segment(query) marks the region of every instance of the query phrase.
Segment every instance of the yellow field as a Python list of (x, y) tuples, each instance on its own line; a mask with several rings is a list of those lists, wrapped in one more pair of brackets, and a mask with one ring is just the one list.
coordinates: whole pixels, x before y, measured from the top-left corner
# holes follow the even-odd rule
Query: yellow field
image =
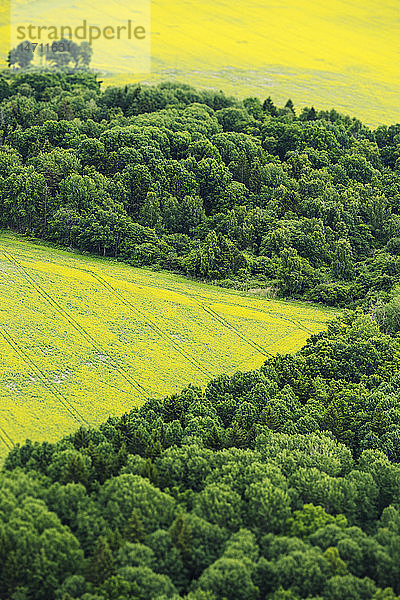
[(10, 34), (7, 23), (11, 14), (13, 40), (19, 23), (38, 23), (42, 25), (73, 25), (85, 19), (90, 23), (105, 23), (114, 26), (130, 17), (136, 25), (150, 7), (151, 72), (138, 72), (143, 61), (138, 61), (141, 45), (102, 38), (93, 42), (93, 66), (100, 71), (105, 85), (139, 81), (154, 83), (166, 80), (175, 80), (201, 87), (219, 89), (239, 97), (255, 95), (263, 99), (270, 94), (279, 105), (291, 97), (297, 108), (313, 105), (320, 109), (334, 108), (362, 119), (367, 125), (390, 124), (400, 121), (399, 107), (400, 87), (399, 75), (400, 33), (400, 10), (398, 0), (335, 0), (331, 2), (324, 0), (246, 0), (240, 3), (223, 0), (182, 0), (178, 3), (167, 0), (138, 0), (133, 4), (115, 0), (100, 1), (84, 0), (71, 4), (68, 0), (56, 0), (50, 4), (45, 0), (0, 0), (0, 57), (5, 65), (6, 50)]
[(159, 397), (180, 389), (190, 383), (203, 384), (216, 375), (259, 367), (270, 353), (294, 351), (302, 346), (311, 333), (322, 329), (335, 312), (300, 303), (282, 302), (247, 296), (190, 281), (174, 275), (133, 268), (115, 261), (84, 257), (34, 244), (7, 233), (0, 236), (0, 434), (2, 453), (13, 443), (27, 439), (52, 441), (74, 430), (81, 424), (98, 425), (110, 415), (119, 415), (142, 403), (150, 396)]
[(323, 0), (246, 0), (242, 2), (195, 0), (172, 2), (165, 0), (152, 0), (152, 77), (148, 80), (175, 79), (196, 85), (221, 89), (236, 96), (254, 95), (264, 98), (270, 94), (278, 102), (285, 102), (290, 96), (297, 107), (314, 105), (322, 109), (335, 108), (361, 118), (368, 124), (400, 122), (398, 99), (400, 95), (399, 68), (400, 42), (400, 9), (398, 0), (334, 0), (330, 2)]
[[(298, 108), (313, 105), (320, 109), (334, 108), (362, 119), (367, 125), (390, 124), (400, 121), (398, 100), (400, 96), (399, 65), (400, 43), (400, 8), (397, 0), (335, 0), (331, 2), (324, 0), (248, 0), (238, 3), (219, 0), (215, 2), (188, 0), (173, 2), (165, 0), (152, 0), (152, 76), (130, 75), (131, 80), (144, 80), (150, 83), (166, 80), (177, 80), (197, 86), (218, 89), (235, 96), (244, 97), (254, 95), (263, 99), (270, 95), (278, 103), (285, 103), (290, 96)], [(130, 62), (119, 61), (119, 72), (124, 75), (104, 78), (106, 84), (113, 83), (126, 84)]]

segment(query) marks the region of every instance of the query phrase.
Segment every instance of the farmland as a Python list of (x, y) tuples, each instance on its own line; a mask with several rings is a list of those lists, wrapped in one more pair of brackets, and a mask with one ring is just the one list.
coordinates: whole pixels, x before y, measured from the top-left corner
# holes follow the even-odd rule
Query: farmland
[[(271, 94), (275, 102), (282, 103), (291, 97), (297, 108), (312, 104), (318, 109), (330, 109), (334, 106), (339, 111), (354, 115), (371, 126), (399, 121), (397, 99), (399, 95), (398, 68), (399, 34), (398, 3), (392, 0), (383, 3), (337, 0), (331, 3), (313, 0), (264, 3), (254, 0), (241, 7), (223, 0), (216, 2), (186, 0), (176, 4), (160, 0), (152, 0), (151, 5), (151, 72), (141, 73), (134, 59), (132, 44), (101, 39), (94, 42), (93, 67), (99, 71), (105, 86), (139, 81), (153, 83), (168, 80), (184, 81), (198, 87), (218, 89), (242, 98), (249, 96), (266, 97)], [(72, 4), (62, 0), (53, 3), (49, 14), (48, 3), (43, 0), (15, 0), (2, 3), (10, 7), (14, 38), (17, 23), (62, 24), (67, 10), (70, 24), (81, 23), (83, 18), (95, 23), (100, 11), (108, 24), (116, 24), (127, 15), (134, 16), (139, 8), (149, 3), (145, 0), (136, 3), (132, 14), (119, 1), (98, 3), (88, 0)], [(3, 41), (9, 37), (2, 27)]]
[[(313, 0), (264, 3), (254, 0), (241, 7), (225, 1), (195, 3), (191, 0), (173, 4), (160, 0), (152, 2), (152, 72), (147, 80), (153, 83), (168, 79), (184, 81), (198, 87), (212, 87), (240, 97), (252, 96), (263, 97), (270, 95), (280, 104), (291, 97), (297, 107), (314, 105), (321, 109), (336, 109), (359, 118), (370, 125), (398, 122), (399, 113), (396, 99), (399, 95), (398, 69), (399, 31), (398, 4), (390, 0), (378, 5), (371, 0), (365, 2), (337, 0), (331, 3)], [(121, 78), (106, 79), (105, 83), (122, 82)]]
[(28, 439), (53, 441), (81, 425), (98, 425), (110, 415), (119, 415), (151, 397), (162, 397), (191, 383), (203, 385), (215, 375), (260, 367), (269, 354), (294, 351), (302, 346), (311, 333), (321, 330), (335, 312), (299, 303), (261, 299), (190, 281), (172, 274), (138, 269), (117, 262), (86, 257), (34, 244), (9, 234), (0, 237), (0, 352), (2, 364), (0, 387), (1, 406), (0, 427), (3, 454), (13, 443)]

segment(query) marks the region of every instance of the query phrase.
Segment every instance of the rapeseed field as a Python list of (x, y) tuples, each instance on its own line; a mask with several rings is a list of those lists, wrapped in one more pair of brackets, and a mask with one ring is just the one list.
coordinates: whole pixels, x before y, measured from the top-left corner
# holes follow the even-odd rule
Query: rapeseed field
[(99, 72), (104, 85), (125, 85), (129, 82), (158, 83), (164, 80), (185, 82), (197, 87), (220, 89), (237, 97), (255, 96), (263, 99), (270, 95), (277, 104), (285, 103), (290, 96), (298, 110), (307, 105), (326, 110), (333, 108), (359, 118), (369, 125), (390, 124), (399, 120), (398, 99), (400, 91), (398, 59), (399, 51), (399, 9), (397, 0), (378, 2), (374, 0), (293, 0), (264, 2), (257, 0), (238, 3), (221, 0), (186, 0), (174, 3), (166, 0), (141, 0), (127, 12), (127, 3), (86, 0), (71, 4), (65, 0), (56, 0), (51, 5), (45, 0), (3, 0), (0, 4), (0, 60), (5, 67), (10, 36), (16, 43), (17, 25), (34, 22), (43, 25), (73, 25), (85, 19), (90, 23), (96, 23), (100, 14), (109, 25), (114, 26), (120, 23), (119, 19), (128, 16), (136, 22), (138, 8), (146, 6), (151, 12), (151, 26), (145, 43), (151, 42), (150, 68), (144, 74), (132, 58), (135, 48), (128, 40), (123, 47), (120, 42), (103, 38), (94, 41), (92, 66)]
[(119, 415), (143, 403), (148, 397), (163, 397), (190, 384), (203, 385), (218, 374), (257, 369), (270, 354), (289, 352), (299, 349), (311, 334), (323, 329), (335, 311), (301, 303), (277, 301), (246, 295), (199, 283), (168, 273), (134, 268), (116, 261), (93, 258), (39, 245), (9, 234), (0, 236), (0, 452), (3, 456), (12, 445), (25, 439), (53, 441), (83, 425), (99, 425), (111, 415)]
[(104, 84), (125, 85), (128, 80), (155, 83), (167, 80), (183, 81), (197, 87), (220, 89), (237, 97), (255, 96), (261, 98), (271, 95), (276, 104), (284, 104), (290, 96), (298, 110), (306, 105), (328, 110), (332, 108), (359, 118), (369, 125), (390, 124), (399, 120), (398, 99), (400, 91), (398, 59), (399, 49), (399, 8), (397, 0), (387, 0), (378, 3), (373, 0), (301, 0), (271, 1), (250, 0), (244, 3), (202, 0), (171, 3), (164, 0), (153, 0), (151, 4), (151, 29), (152, 61), (150, 74), (129, 74), (130, 66), (129, 61), (121, 61), (111, 68), (121, 75), (104, 75)]

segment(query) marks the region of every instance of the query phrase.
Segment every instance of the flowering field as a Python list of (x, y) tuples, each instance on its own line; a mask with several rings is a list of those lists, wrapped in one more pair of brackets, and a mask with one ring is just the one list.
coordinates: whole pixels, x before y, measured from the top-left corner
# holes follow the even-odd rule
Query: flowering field
[(216, 375), (259, 367), (269, 354), (294, 351), (302, 346), (309, 335), (324, 328), (334, 311), (294, 302), (284, 302), (253, 297), (190, 281), (172, 274), (133, 268), (114, 261), (82, 256), (34, 244), (4, 233), (0, 238), (0, 447), (2, 454), (15, 443), (25, 439), (53, 441), (82, 425), (98, 425), (110, 415), (119, 415), (142, 403), (150, 396), (160, 397), (193, 383), (202, 385)]
[[(304, 105), (326, 110), (333, 108), (361, 119), (368, 125), (390, 124), (398, 121), (398, 99), (400, 91), (398, 60), (399, 42), (398, 1), (354, 0), (293, 0), (265, 2), (250, 0), (240, 4), (221, 0), (186, 0), (179, 2), (151, 0), (151, 27), (147, 33), (151, 41), (151, 71), (141, 72), (135, 58), (135, 50), (142, 48), (131, 41), (101, 38), (93, 41), (93, 65), (100, 70), (104, 85), (125, 85), (129, 82), (183, 81), (197, 87), (220, 89), (237, 97), (257, 96), (262, 100), (271, 95), (275, 103), (282, 105), (290, 97), (299, 111)], [(88, 23), (98, 23), (101, 14), (104, 23), (113, 27), (126, 22), (125, 16), (131, 17), (135, 25), (141, 25), (138, 11), (150, 3), (145, 0), (136, 1), (134, 5), (121, 1), (82, 0), (78, 3), (68, 3), (64, 0), (55, 0), (50, 4), (45, 0), (3, 0), (0, 4), (0, 58), (5, 66), (10, 28), (5, 25), (11, 19), (13, 41), (18, 42), (16, 25), (34, 22), (44, 26), (74, 26), (85, 19)], [(148, 44), (148, 36), (142, 42)]]
[[(256, 96), (263, 100), (269, 95), (281, 106), (290, 96), (299, 112), (301, 107), (314, 105), (318, 109), (334, 109), (361, 118), (367, 125), (390, 124), (399, 120), (398, 99), (400, 91), (398, 59), (399, 45), (399, 6), (397, 0), (387, 0), (378, 3), (374, 0), (336, 0), (329, 2), (322, 0), (294, 0), (262, 2), (258, 0), (248, 0), (244, 3), (233, 3), (226, 0), (170, 2), (163, 0), (152, 0), (151, 11), (152, 17), (151, 32), (152, 56), (151, 75), (128, 75), (130, 61), (121, 61), (116, 53), (110, 70), (121, 73), (121, 67), (125, 71), (122, 75), (101, 77), (106, 85), (114, 84), (125, 85), (129, 79), (155, 83), (167, 80), (184, 81), (194, 86), (220, 89), (237, 97)], [(29, 10), (34, 12), (36, 3), (42, 0), (29, 3)]]

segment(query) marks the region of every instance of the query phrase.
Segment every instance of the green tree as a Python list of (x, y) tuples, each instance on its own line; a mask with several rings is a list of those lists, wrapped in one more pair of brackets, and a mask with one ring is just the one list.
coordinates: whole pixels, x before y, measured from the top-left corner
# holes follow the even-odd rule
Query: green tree
[(314, 271), (307, 259), (300, 256), (295, 248), (285, 248), (280, 254), (280, 261), (279, 274), (280, 286), (283, 293), (290, 295), (301, 294), (314, 283), (315, 279)]
[(333, 275), (339, 279), (351, 279), (354, 273), (353, 254), (350, 244), (347, 240), (341, 239), (335, 243), (333, 259), (332, 260), (332, 271)]
[(100, 536), (97, 540), (92, 557), (90, 559), (87, 566), (87, 578), (97, 586), (101, 584), (114, 573), (114, 559), (107, 541), (104, 537)]
[(143, 523), (138, 512), (136, 508), (133, 508), (131, 515), (128, 520), (125, 527), (124, 532), (124, 538), (130, 542), (143, 542), (146, 536), (146, 531), (144, 527)]
[(234, 530), (238, 529), (242, 521), (242, 501), (239, 495), (226, 486), (219, 484), (210, 484), (204, 488), (200, 494), (196, 498), (194, 505), (194, 512), (208, 521), (229, 529)]
[(248, 565), (239, 559), (221, 557), (203, 572), (198, 581), (197, 585), (202, 590), (211, 592), (216, 600), (222, 600), (228, 597), (234, 600), (256, 600), (258, 597), (258, 589), (254, 584), (251, 577), (251, 570)]
[(289, 531), (291, 535), (302, 538), (310, 535), (318, 529), (330, 524), (335, 524), (339, 527), (345, 528), (347, 524), (347, 518), (343, 515), (338, 515), (337, 517), (327, 514), (323, 507), (310, 504), (305, 504), (302, 509), (294, 511), (293, 515), (288, 522)]
[(264, 532), (277, 532), (284, 528), (287, 521), (290, 515), (289, 498), (286, 492), (278, 487), (274, 486), (269, 479), (265, 479), (260, 482), (250, 484), (246, 491), (247, 509), (247, 519), (249, 527), (255, 527)]

